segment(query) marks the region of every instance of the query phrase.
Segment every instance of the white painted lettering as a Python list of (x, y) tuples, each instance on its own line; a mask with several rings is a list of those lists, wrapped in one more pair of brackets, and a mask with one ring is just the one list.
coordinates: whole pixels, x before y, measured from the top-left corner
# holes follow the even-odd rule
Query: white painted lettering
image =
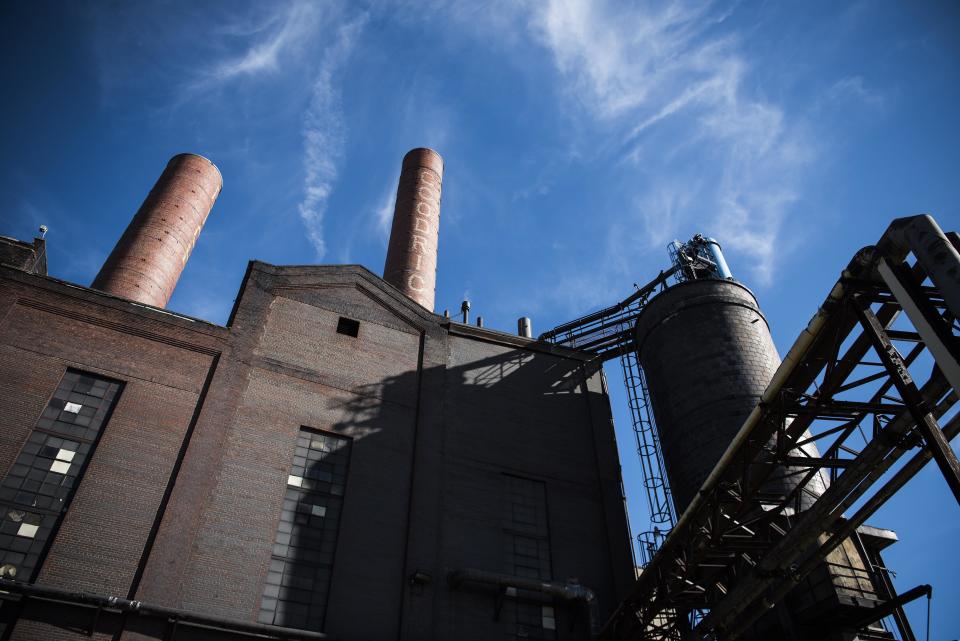
[(407, 281), (408, 289), (415, 291), (421, 291), (425, 289), (425, 283), (423, 277), (418, 274), (410, 274)]
[(424, 217), (422, 215), (414, 217), (414, 222), (413, 231), (426, 234), (431, 232), (432, 228), (429, 219)]
[(424, 245), (424, 238), (415, 234), (411, 236), (410, 252), (420, 252), (422, 253), (426, 251)]

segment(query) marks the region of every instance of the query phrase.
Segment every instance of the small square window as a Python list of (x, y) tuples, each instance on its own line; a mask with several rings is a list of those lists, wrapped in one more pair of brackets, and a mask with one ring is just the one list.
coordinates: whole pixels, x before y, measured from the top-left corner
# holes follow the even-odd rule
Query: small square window
[(293, 475), (289, 475), (288, 478), (287, 484), (292, 486), (301, 487), (303, 483), (303, 478), (299, 476)]
[(17, 535), (22, 537), (33, 538), (36, 534), (40, 526), (36, 525), (22, 522), (17, 532)]
[(347, 335), (353, 337), (357, 337), (359, 332), (359, 321), (340, 316), (337, 326), (337, 333)]
[(81, 404), (70, 402), (65, 403), (64, 411), (66, 412), (75, 413), (79, 413), (82, 408)]
[(55, 457), (56, 459), (69, 462), (72, 461), (76, 453), (76, 452), (60, 448)]
[(311, 505), (311, 513), (316, 516), (323, 517), (326, 515), (326, 507), (318, 505)]

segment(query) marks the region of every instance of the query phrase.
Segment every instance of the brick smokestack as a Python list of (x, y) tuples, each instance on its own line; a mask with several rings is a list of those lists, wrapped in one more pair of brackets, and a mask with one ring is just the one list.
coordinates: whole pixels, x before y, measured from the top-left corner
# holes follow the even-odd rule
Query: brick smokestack
[(432, 313), (434, 306), (443, 160), (437, 152), (426, 148), (416, 148), (407, 153), (403, 159), (390, 238), (384, 270), (384, 279)]
[(219, 170), (206, 158), (193, 154), (180, 154), (173, 157), (119, 240), (91, 285), (95, 289), (157, 307), (165, 307), (171, 296), (210, 211), (222, 187), (222, 179)]

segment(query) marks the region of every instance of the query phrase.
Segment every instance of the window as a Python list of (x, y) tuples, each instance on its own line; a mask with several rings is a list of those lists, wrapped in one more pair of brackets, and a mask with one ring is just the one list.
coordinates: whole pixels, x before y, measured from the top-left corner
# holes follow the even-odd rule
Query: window
[(547, 630), (555, 630), (556, 626), (554, 610), (552, 606), (541, 606), (542, 622), (542, 627)]
[[(504, 474), (506, 489), (505, 522), (505, 562), (507, 572), (517, 576), (551, 581), (551, 560), (545, 483)], [(514, 627), (506, 636), (511, 639), (532, 639), (551, 640), (556, 638), (556, 617), (552, 602), (539, 593), (520, 590), (516, 592), (516, 599), (511, 606)]]
[(288, 476), (280, 522), (276, 535), (269, 569), (258, 618), (258, 622), (310, 630), (322, 630), (336, 544), (350, 452), (350, 439), (302, 428), (299, 435), (292, 467)]
[(344, 317), (340, 317), (338, 321), (337, 332), (338, 333), (353, 337), (358, 337), (360, 322), (355, 320)]
[(15, 567), (17, 580), (27, 582), (33, 580), (44, 552), (72, 497), (81, 475), (115, 403), (121, 387), (120, 382), (69, 369), (41, 415), (14, 463), (0, 484), (0, 565)]

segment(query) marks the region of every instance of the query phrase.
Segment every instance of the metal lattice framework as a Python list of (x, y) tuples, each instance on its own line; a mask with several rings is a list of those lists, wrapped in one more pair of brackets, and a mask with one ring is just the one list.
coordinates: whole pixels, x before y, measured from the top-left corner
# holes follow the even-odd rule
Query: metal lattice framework
[[(858, 253), (785, 359), (762, 398), (698, 494), (605, 630), (609, 639), (675, 639), (679, 623), (671, 613), (701, 610), (708, 614), (684, 636), (694, 639), (732, 639), (743, 633), (860, 526), (932, 457), (936, 460), (955, 496), (960, 502), (960, 465), (948, 442), (960, 429), (956, 415), (942, 430), (937, 421), (953, 409), (960, 380), (957, 318), (960, 314), (960, 258), (953, 243), (928, 216), (896, 220), (878, 244)], [(915, 446), (922, 449), (850, 517), (843, 517), (887, 470)], [(813, 504), (802, 512), (799, 505), (806, 481), (826, 470), (833, 481), (823, 495), (807, 497)], [(803, 479), (788, 496), (765, 493), (774, 475), (795, 475)], [(809, 441), (818, 443), (820, 457), (796, 455)], [(929, 374), (918, 381), (914, 363), (929, 362)], [(912, 329), (894, 329), (894, 323), (904, 310)], [(917, 258), (912, 266), (905, 262), (911, 251)]]
[[(918, 216), (894, 221), (876, 246), (866, 247), (855, 256), (782, 363), (762, 397), (695, 498), (639, 578), (631, 595), (621, 604), (603, 631), (606, 639), (734, 639), (743, 634), (860, 527), (888, 499), (933, 458), (960, 503), (960, 463), (948, 442), (960, 431), (960, 415), (956, 411), (960, 381), (960, 236), (943, 233), (930, 216)], [(600, 357), (634, 347), (623, 333), (619, 339), (593, 335), (585, 347), (601, 346)], [(770, 493), (771, 480), (788, 476), (799, 480), (788, 494)], [(877, 490), (873, 485), (914, 448), (918, 451)], [(817, 475), (831, 480), (823, 494), (810, 492), (807, 483)], [(866, 614), (877, 620), (903, 601), (890, 594), (891, 602)], [(839, 622), (856, 630), (870, 620)], [(568, 335), (577, 331), (573, 324), (566, 325)], [(814, 442), (821, 454), (811, 453)]]

